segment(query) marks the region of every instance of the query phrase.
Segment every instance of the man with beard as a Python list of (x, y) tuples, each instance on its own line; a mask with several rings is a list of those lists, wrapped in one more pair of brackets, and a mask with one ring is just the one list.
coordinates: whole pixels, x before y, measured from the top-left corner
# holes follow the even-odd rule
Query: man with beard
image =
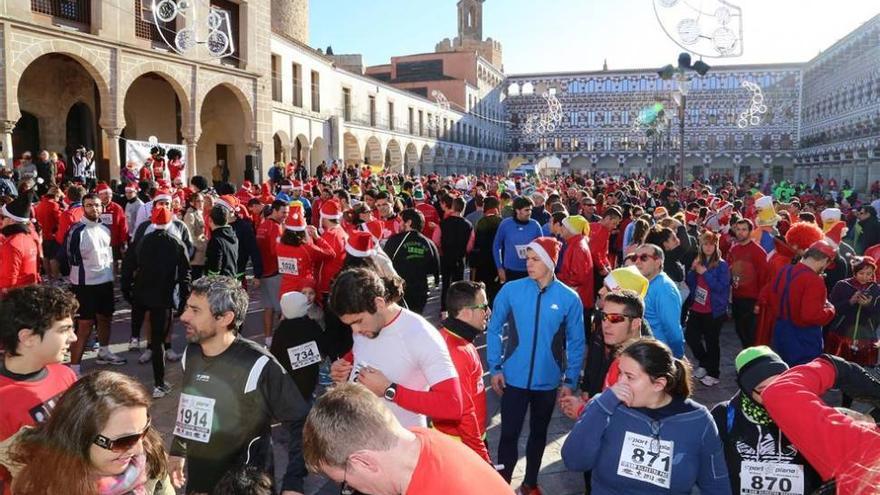
[(339, 274), (331, 289), (330, 306), (343, 323), (352, 327), (354, 345), (349, 359), (338, 359), (331, 367), (331, 376), (335, 382), (357, 381), (379, 397), (404, 427), (426, 427), (428, 416), (434, 420), (460, 421), (462, 414), (462, 395), (459, 377), (442, 336), (431, 324), (421, 316), (398, 305), (402, 292), (402, 279), (382, 279), (375, 272), (362, 268), (343, 271)]
[(187, 493), (210, 493), (225, 473), (246, 466), (254, 467), (272, 477), (273, 453), (271, 442), (271, 424), (278, 422), (285, 423), (290, 429), (289, 460), (281, 488), (283, 495), (303, 494), (306, 471), (301, 450), (302, 428), (308, 408), (295, 383), (271, 354), (261, 346), (240, 336), (239, 331), (247, 314), (248, 295), (236, 279), (223, 276), (206, 276), (194, 282), (181, 319), (189, 343), (183, 358), (184, 375), (169, 461), (169, 470), (174, 487), (181, 488), (187, 483)]
[(752, 239), (753, 223), (748, 219), (741, 219), (734, 224), (735, 244), (729, 249), (728, 260), (730, 267), (733, 293), (732, 298), (732, 310), (736, 332), (744, 348), (753, 345), (755, 337), (756, 316), (755, 307), (759, 292), (764, 285), (768, 270), (767, 254), (761, 246)]

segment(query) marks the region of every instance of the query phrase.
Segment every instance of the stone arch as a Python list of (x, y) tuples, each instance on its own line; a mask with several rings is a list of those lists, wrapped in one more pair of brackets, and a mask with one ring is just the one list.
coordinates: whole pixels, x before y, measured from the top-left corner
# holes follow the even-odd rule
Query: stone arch
[[(124, 91), (120, 91), (121, 103), (119, 115), (119, 127), (124, 130), (123, 136), (128, 139), (145, 140), (150, 136), (156, 136), (161, 143), (177, 143), (184, 136), (191, 133), (190, 103), (188, 95), (179, 82), (165, 72), (144, 71), (126, 84)], [(179, 106), (180, 121), (176, 120)], [(156, 83), (157, 78), (160, 82)]]
[(473, 166), (475, 164), (476, 160), (476, 155), (474, 151), (469, 151), (467, 157), (467, 161), (463, 164), (469, 167)]
[(415, 144), (411, 142), (406, 147), (404, 158), (404, 173), (408, 173), (412, 169), (418, 169), (420, 159), (418, 150)]
[(515, 82), (512, 82), (507, 88), (507, 95), (510, 96), (519, 96), (520, 94), (520, 85)]
[(310, 142), (306, 136), (302, 134), (298, 134), (291, 144), (291, 158), (295, 160), (299, 163), (305, 163), (308, 167), (310, 159)]
[(391, 138), (386, 146), (385, 159), (384, 163), (386, 170), (391, 171), (396, 173), (402, 170), (404, 163), (401, 147), (397, 140)]
[[(244, 132), (242, 139), (247, 143), (255, 141), (254, 113), (247, 95), (238, 86), (227, 81), (220, 80), (209, 86), (206, 90), (202, 92), (203, 95), (198, 104), (197, 110), (201, 116), (204, 104), (210, 94), (219, 88), (223, 88), (231, 92), (237, 100), (243, 114), (243, 128)], [(203, 130), (203, 126), (199, 118), (199, 125), (196, 131), (196, 135), (202, 134)]]
[[(119, 96), (122, 100), (117, 102), (118, 108), (124, 108), (125, 98), (135, 81), (145, 75), (153, 73), (159, 76), (167, 82), (175, 92), (180, 103), (181, 127), (183, 134), (193, 133), (192, 110), (192, 97), (187, 88), (192, 84), (186, 80), (186, 75), (174, 70), (167, 64), (156, 61), (146, 61), (126, 71), (120, 84)], [(124, 111), (119, 115), (120, 128), (126, 126)]]
[(281, 162), (283, 163), (287, 163), (289, 155), (288, 151), (290, 148), (290, 139), (285, 131), (279, 130), (273, 136), (273, 163)]
[(464, 166), (467, 159), (467, 155), (465, 150), (464, 149), (460, 149), (457, 154), (457, 156), (455, 162), (449, 164), (458, 167)]
[(375, 166), (383, 164), (382, 144), (376, 136), (371, 136), (367, 139), (363, 155), (363, 162)]
[(251, 153), (250, 148), (253, 143), (253, 115), (246, 99), (239, 88), (227, 83), (221, 83), (211, 87), (199, 105), (199, 121), (200, 135), (196, 152), (197, 160), (195, 173), (202, 175), (210, 175), (212, 169), (223, 161), (226, 165), (231, 183), (238, 183), (243, 180), (246, 158)]
[(329, 158), (329, 151), (325, 140), (320, 136), (315, 138), (312, 144), (310, 154), (310, 172), (314, 172), (315, 168), (323, 162), (329, 166)]
[(433, 165), (441, 165), (445, 163), (445, 153), (444, 148), (438, 146), (434, 151), (433, 158)]
[(434, 163), (434, 150), (427, 144), (423, 146), (419, 160), (420, 166), (419, 174), (424, 174), (426, 171), (433, 170)]
[(89, 48), (83, 44), (61, 39), (52, 39), (33, 44), (7, 64), (8, 75), (7, 88), (6, 120), (16, 121), (21, 117), (21, 109), (17, 96), (21, 79), (26, 69), (38, 59), (43, 56), (53, 54), (64, 55), (71, 58), (80, 64), (92, 78), (98, 89), (101, 114), (98, 118), (104, 127), (115, 127), (117, 106), (111, 97), (109, 83), (111, 79), (110, 56), (102, 57), (95, 49)]
[(343, 160), (345, 165), (357, 165), (363, 162), (364, 155), (361, 154), (360, 145), (356, 136), (350, 132), (346, 132), (343, 136)]

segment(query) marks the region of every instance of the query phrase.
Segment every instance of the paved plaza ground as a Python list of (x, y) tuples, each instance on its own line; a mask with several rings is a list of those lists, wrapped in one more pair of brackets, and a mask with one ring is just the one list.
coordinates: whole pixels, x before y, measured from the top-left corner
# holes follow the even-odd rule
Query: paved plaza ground
[[(581, 473), (574, 473), (566, 470), (561, 459), (561, 447), (574, 423), (557, 409), (550, 425), (547, 445), (539, 478), (539, 482), (547, 495), (565, 495), (583, 493), (583, 478)], [(735, 393), (733, 359), (741, 348), (731, 323), (724, 325), (722, 333), (722, 383), (709, 389), (697, 382), (695, 399), (708, 407), (728, 398)], [(125, 366), (107, 367), (138, 377), (148, 389), (152, 390), (152, 369), (150, 364), (137, 364), (138, 353), (128, 352), (128, 342), (130, 335), (130, 309), (120, 298), (113, 323), (111, 342), (113, 350), (129, 360)], [(175, 416), (182, 374), (180, 363), (169, 363), (166, 369), (166, 381), (174, 386), (174, 393), (156, 401), (152, 408), (153, 424), (169, 442)], [(489, 436), (490, 454), (495, 457), (500, 432), (500, 399), (489, 389), (488, 396)], [(262, 342), (262, 307), (258, 298), (252, 298), (244, 332), (247, 337), (261, 336), (256, 341)], [(306, 495), (334, 495), (340, 492), (335, 484), (317, 476), (310, 476), (307, 485)], [(280, 476), (286, 464), (286, 435), (276, 427), (276, 465)], [(520, 443), (521, 458), (514, 473), (513, 487), (519, 486), (525, 469), (524, 453), (528, 424), (526, 420)], [(439, 289), (433, 292), (425, 313), (426, 318), (435, 323), (439, 321)], [(173, 345), (175, 350), (182, 351), (185, 345), (183, 328), (175, 321)], [(83, 362), (83, 373), (99, 368), (94, 361), (95, 353), (88, 352)], [(485, 355), (485, 340), (480, 338), (477, 342), (481, 355)]]

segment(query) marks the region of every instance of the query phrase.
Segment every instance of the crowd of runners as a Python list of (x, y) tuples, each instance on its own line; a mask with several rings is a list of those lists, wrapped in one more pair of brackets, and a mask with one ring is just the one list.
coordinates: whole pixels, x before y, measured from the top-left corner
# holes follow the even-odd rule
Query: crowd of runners
[[(156, 149), (139, 174), (108, 184), (87, 176), (66, 176), (24, 160), (0, 171), (0, 486), (4, 495), (71, 494), (301, 494), (309, 471), (334, 480), (345, 494), (537, 494), (551, 417), (556, 409), (576, 421), (561, 448), (566, 469), (584, 473), (584, 492), (599, 494), (691, 494), (783, 495), (880, 493), (880, 437), (871, 408), (880, 400), (878, 357), (880, 226), (880, 189), (858, 193), (817, 176), (814, 184), (765, 184), (722, 177), (689, 183), (577, 173), (552, 177), (448, 176), (379, 172), (366, 167), (321, 164), (313, 174), (296, 163), (275, 165), (261, 184), (192, 177)], [(131, 307), (129, 351), (153, 371), (152, 389), (110, 368), (127, 362), (110, 348), (111, 320), (123, 304)], [(178, 399), (171, 444), (164, 444), (149, 415), (152, 402)], [(730, 319), (742, 348), (734, 362), (735, 376), (723, 376), (720, 333)], [(738, 391), (728, 400), (709, 408), (691, 399), (695, 386), (713, 387), (735, 381)], [(262, 302), (262, 337), (251, 341), (241, 335), (251, 296)], [(289, 430), (287, 465), (276, 478), (272, 425)], [(487, 442), (488, 393), (500, 396), (500, 441)], [(525, 420), (529, 418), (523, 483), (511, 486)], [(425, 315), (429, 293), (439, 287), (441, 315)], [(182, 384), (165, 381), (168, 362), (180, 362)], [(187, 347), (172, 349), (174, 328), (185, 330)], [(830, 389), (840, 390), (841, 402), (826, 403)], [(82, 357), (88, 349), (96, 349), (95, 367)]]

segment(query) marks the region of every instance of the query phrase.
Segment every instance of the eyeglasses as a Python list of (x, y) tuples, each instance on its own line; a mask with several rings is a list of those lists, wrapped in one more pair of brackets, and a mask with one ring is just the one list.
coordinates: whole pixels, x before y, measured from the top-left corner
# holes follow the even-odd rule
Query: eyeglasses
[(473, 305), (466, 307), (469, 309), (477, 310), (481, 310), (485, 311), (489, 309), (490, 305), (487, 303), (478, 305)]
[(654, 260), (659, 259), (659, 257), (655, 255), (646, 254), (642, 254), (640, 255), (634, 255), (634, 260), (639, 261), (646, 262), (649, 260)]
[(118, 453), (125, 452), (129, 450), (148, 433), (152, 422), (148, 419), (147, 425), (143, 431), (139, 433), (125, 436), (114, 439), (111, 439), (103, 435), (98, 434), (93, 442), (96, 445), (106, 450)]
[(634, 318), (633, 316), (625, 314), (619, 313), (604, 313), (602, 319), (610, 323), (615, 324), (620, 323), (626, 320)]
[(635, 254), (628, 254), (630, 255), (626, 255), (624, 259), (626, 261), (635, 262), (637, 257), (637, 255)]
[(354, 495), (355, 489), (351, 488), (348, 484), (346, 480), (347, 476), (348, 460), (347, 458), (346, 460), (343, 479), (340, 488), (340, 495)]

